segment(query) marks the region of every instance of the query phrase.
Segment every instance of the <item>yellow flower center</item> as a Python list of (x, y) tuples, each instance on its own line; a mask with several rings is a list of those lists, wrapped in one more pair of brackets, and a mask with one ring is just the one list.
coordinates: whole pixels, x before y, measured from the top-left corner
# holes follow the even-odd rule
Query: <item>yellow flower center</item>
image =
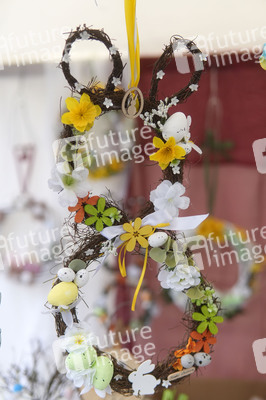
[(84, 336), (80, 335), (76, 335), (75, 338), (75, 342), (74, 340), (75, 344), (81, 345), (84, 341)]

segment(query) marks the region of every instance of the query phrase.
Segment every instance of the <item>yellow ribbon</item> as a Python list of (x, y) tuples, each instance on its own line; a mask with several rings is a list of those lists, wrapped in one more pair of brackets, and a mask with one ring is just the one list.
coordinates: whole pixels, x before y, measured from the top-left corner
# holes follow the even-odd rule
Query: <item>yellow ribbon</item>
[[(139, 279), (138, 284), (135, 291), (131, 307), (131, 311), (135, 311), (135, 306), (138, 294), (140, 290), (145, 274), (147, 265), (148, 255), (148, 248), (147, 246), (145, 253), (144, 261), (140, 278)], [(118, 261), (120, 272), (122, 277), (126, 277), (126, 268), (125, 264), (126, 252), (127, 252), (126, 248), (128, 241), (126, 241), (126, 242), (119, 246), (120, 247), (121, 247), (119, 252)], [(152, 226), (152, 232), (148, 235), (143, 235), (143, 237), (148, 237), (152, 235), (158, 227), (159, 228), (160, 228), (171, 225), (168, 223), (162, 223), (155, 226)]]
[(125, 0), (124, 3), (125, 10), (126, 30), (127, 28), (128, 46), (129, 56), (131, 72), (131, 81), (128, 87), (137, 87), (139, 82), (140, 76), (140, 56), (139, 37), (136, 19), (136, 0)]

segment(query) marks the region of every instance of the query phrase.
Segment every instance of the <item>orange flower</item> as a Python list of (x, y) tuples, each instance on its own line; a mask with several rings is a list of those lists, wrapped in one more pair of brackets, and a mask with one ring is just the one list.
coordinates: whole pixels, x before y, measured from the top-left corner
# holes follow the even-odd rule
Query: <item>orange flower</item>
[(195, 347), (196, 349), (196, 342), (193, 341), (191, 337), (188, 340), (188, 342), (185, 349), (182, 349), (176, 350), (174, 354), (177, 358), (177, 359), (173, 365), (174, 368), (180, 370), (184, 369), (183, 368), (183, 366), (181, 364), (181, 357), (184, 355), (189, 354), (193, 352), (196, 352)]
[(210, 346), (209, 348), (210, 343), (212, 345), (216, 343), (216, 338), (214, 337), (213, 336), (210, 331), (206, 329), (202, 334), (198, 333), (197, 331), (193, 331), (191, 334), (191, 338), (197, 340), (195, 347), (195, 352), (199, 352), (203, 347), (203, 349), (205, 353), (209, 353), (210, 351)]
[(172, 366), (173, 366), (173, 368), (180, 371), (183, 370), (183, 367), (181, 363), (181, 358), (178, 358)]
[(68, 207), (68, 210), (71, 212), (75, 212), (76, 210), (75, 221), (76, 223), (80, 223), (83, 221), (85, 214), (84, 210), (84, 206), (88, 204), (92, 205), (96, 205), (98, 201), (99, 197), (100, 196), (95, 196), (89, 197), (90, 195), (89, 193), (86, 197), (82, 198), (78, 198), (78, 200), (77, 204), (73, 207)]

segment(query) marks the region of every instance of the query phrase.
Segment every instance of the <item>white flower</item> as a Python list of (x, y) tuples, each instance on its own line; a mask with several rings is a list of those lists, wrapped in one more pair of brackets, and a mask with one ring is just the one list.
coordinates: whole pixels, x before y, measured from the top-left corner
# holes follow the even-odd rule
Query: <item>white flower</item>
[(158, 276), (158, 280), (159, 280), (162, 287), (166, 289), (171, 289), (177, 291), (182, 291), (191, 287), (199, 285), (200, 281), (200, 273), (194, 266), (190, 266), (186, 264), (178, 264), (173, 270), (163, 269), (159, 272)]
[(115, 55), (118, 51), (118, 50), (115, 46), (111, 46), (109, 49), (109, 51), (111, 55)]
[(151, 191), (150, 196), (150, 200), (154, 205), (155, 211), (162, 210), (167, 211), (172, 217), (177, 217), (179, 213), (179, 209), (187, 209), (191, 200), (187, 197), (182, 195), (185, 193), (185, 187), (181, 183), (177, 182), (173, 184), (169, 180), (165, 180), (159, 184), (155, 190)]
[(83, 198), (89, 193), (91, 189), (91, 185), (88, 179), (89, 172), (88, 169), (80, 167), (77, 168), (72, 171), (66, 169), (66, 164), (62, 162), (57, 164), (52, 171), (52, 178), (48, 180), (48, 187), (54, 191), (59, 192), (59, 202), (63, 207), (70, 206), (75, 206), (78, 201), (78, 197)]
[(188, 87), (190, 88), (192, 92), (195, 91), (199, 90), (198, 89), (198, 84), (192, 84)]
[(64, 56), (63, 54), (62, 62), (64, 62), (69, 63), (70, 61), (70, 56), (68, 52), (65, 52)]
[(112, 82), (113, 83), (115, 87), (121, 84), (121, 80), (119, 78), (115, 77), (113, 77)]
[(94, 254), (94, 249), (89, 249), (84, 253), (89, 256)]
[(76, 90), (79, 91), (84, 87), (83, 85), (77, 82), (76, 81), (75, 85), (74, 85)]
[(176, 165), (171, 165), (170, 163), (170, 165), (172, 168), (173, 173), (175, 174), (179, 174), (180, 172), (180, 166), (175, 164)]
[(104, 102), (103, 103), (103, 104), (107, 109), (112, 106), (113, 106), (113, 103), (111, 99), (105, 98)]
[(165, 73), (161, 70), (157, 72), (156, 77), (158, 79), (162, 79), (165, 74)]
[(178, 100), (176, 96), (172, 98), (170, 104), (175, 106), (179, 101), (179, 98)]
[(80, 39), (83, 40), (88, 40), (90, 37), (90, 35), (86, 30), (80, 33)]
[(72, 352), (80, 353), (85, 352), (88, 346), (97, 345), (97, 337), (91, 332), (86, 324), (80, 324), (74, 323), (72, 328), (66, 328), (65, 335), (60, 338), (61, 344), (60, 342), (61, 347), (69, 353)]
[(93, 386), (93, 379), (96, 372), (96, 368), (91, 368), (81, 371), (76, 371), (68, 369), (67, 368), (67, 372), (66, 377), (72, 381), (73, 381), (75, 387), (79, 388), (83, 387), (81, 394), (88, 393), (86, 392), (90, 391)]
[(163, 387), (167, 388), (172, 385), (171, 384), (169, 381), (169, 380), (163, 380), (162, 385)]

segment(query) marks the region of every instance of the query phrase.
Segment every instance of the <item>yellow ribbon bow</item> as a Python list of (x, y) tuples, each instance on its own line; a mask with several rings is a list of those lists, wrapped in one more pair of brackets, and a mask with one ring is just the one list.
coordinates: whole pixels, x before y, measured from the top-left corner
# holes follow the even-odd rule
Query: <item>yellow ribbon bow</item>
[(145, 254), (144, 262), (142, 271), (133, 299), (131, 309), (133, 311), (135, 311), (135, 306), (138, 294), (143, 281), (144, 275), (145, 275), (148, 257), (148, 248), (149, 244), (147, 238), (152, 235), (157, 228), (164, 227), (169, 225), (169, 223), (162, 223), (155, 226), (148, 225), (142, 226), (142, 219), (138, 217), (134, 222), (127, 223), (123, 224), (124, 233), (120, 235), (120, 239), (125, 243), (119, 246), (120, 250), (118, 260), (119, 267), (122, 277), (126, 277), (126, 271), (125, 262), (126, 252), (131, 252), (135, 249), (137, 242), (142, 248), (146, 249)]

